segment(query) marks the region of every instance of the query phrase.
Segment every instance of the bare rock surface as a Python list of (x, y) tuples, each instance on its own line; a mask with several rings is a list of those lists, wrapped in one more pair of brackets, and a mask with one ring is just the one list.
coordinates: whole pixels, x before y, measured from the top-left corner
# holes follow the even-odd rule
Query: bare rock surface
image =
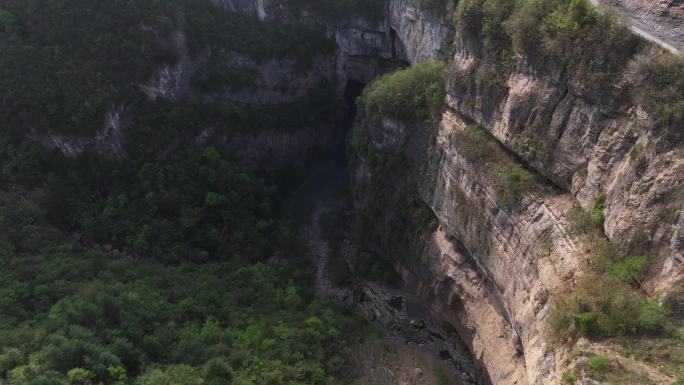
[(591, 2), (596, 5), (606, 5), (614, 8), (624, 15), (624, 16), (632, 26), (634, 31), (643, 37), (660, 45), (674, 53), (681, 52), (684, 48), (684, 3), (680, 0), (592, 0)]

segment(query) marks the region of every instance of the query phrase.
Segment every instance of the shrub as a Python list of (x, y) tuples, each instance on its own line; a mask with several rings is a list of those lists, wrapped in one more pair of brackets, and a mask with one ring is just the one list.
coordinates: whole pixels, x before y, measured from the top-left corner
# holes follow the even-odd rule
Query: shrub
[(563, 374), (562, 381), (563, 385), (574, 385), (577, 380), (578, 380), (578, 376), (576, 372), (574, 371), (568, 371)]
[(70, 385), (91, 385), (95, 377), (95, 374), (86, 369), (80, 368), (71, 368), (67, 373), (67, 378)]
[(494, 139), (483, 129), (476, 125), (468, 125), (465, 129), (456, 131), (452, 134), (451, 139), (452, 144), (458, 148), (460, 154), (469, 161), (480, 164), (487, 162), (497, 161), (502, 159), (502, 151)]
[(570, 229), (572, 233), (576, 235), (585, 234), (595, 230), (596, 228), (594, 221), (593, 221), (590, 213), (584, 210), (580, 207), (576, 207), (573, 211), (569, 213), (567, 217), (570, 224)]
[(522, 158), (529, 161), (535, 161), (548, 162), (551, 158), (552, 152), (549, 147), (549, 143), (544, 137), (542, 133), (537, 132), (533, 129), (527, 128), (519, 135), (511, 141), (511, 145)]
[(646, 272), (646, 257), (642, 256), (631, 256), (621, 261), (615, 262), (609, 269), (607, 274), (609, 278), (619, 282), (630, 284), (640, 280)]
[(437, 385), (449, 385), (449, 381), (447, 376), (440, 370), (437, 370), (435, 374), (437, 381)]
[(506, 79), (503, 72), (496, 68), (488, 67), (486, 65), (482, 65), (477, 68), (475, 75), (475, 81), (477, 86), (480, 87), (486, 86), (500, 88), (506, 88)]
[(384, 75), (366, 87), (358, 102), (361, 118), (366, 120), (370, 123), (377, 123), (384, 117), (391, 117), (409, 123), (423, 123), (431, 121), (441, 110), (445, 95), (444, 80), (445, 62), (435, 61), (416, 65)]
[(681, 128), (684, 124), (684, 55), (677, 56), (667, 53), (654, 58), (641, 56), (634, 59), (631, 64), (639, 78), (635, 83), (633, 90), (633, 95), (637, 102), (643, 103), (654, 113), (656, 120), (656, 127), (663, 139), (662, 144), (667, 147), (673, 147), (681, 143), (684, 139), (684, 132)]
[(511, 37), (513, 47), (516, 52), (532, 52), (538, 49), (541, 37), (540, 25), (545, 13), (541, 5), (546, 2), (539, 2), (525, 1), (520, 4), (522, 5), (502, 24), (506, 31)]
[(670, 332), (669, 311), (657, 303), (646, 298), (636, 290), (626, 283), (616, 281), (605, 276), (594, 272), (587, 272), (574, 293), (562, 296), (555, 301), (548, 319), (549, 336), (552, 341), (575, 338), (581, 336), (592, 338), (599, 338), (626, 335), (655, 334), (665, 334)]
[(482, 26), (483, 12), (483, 0), (459, 0), (456, 12), (456, 19), (460, 29), (463, 31), (475, 34), (479, 33)]
[(515, 7), (515, 1), (509, 0), (460, 0), (456, 10), (457, 25), (463, 34), (479, 39), (482, 43), (481, 55), (483, 66), (478, 70), (476, 79), (479, 85), (495, 86), (500, 88), (505, 86), (505, 79), (513, 60), (513, 48), (511, 38), (502, 27), (505, 20), (509, 18)]
[(22, 353), (19, 349), (13, 348), (9, 348), (0, 355), (0, 376), (5, 376), (6, 372), (10, 369), (19, 366), (23, 360)]
[(229, 363), (222, 359), (218, 358), (213, 358), (206, 362), (203, 368), (203, 377), (205, 381), (205, 385), (222, 385), (231, 383), (233, 372)]
[(678, 314), (680, 317), (684, 317), (684, 285), (680, 285), (680, 287), (674, 290), (665, 297), (664, 302), (665, 306), (667, 306), (674, 314)]
[(532, 190), (535, 186), (535, 176), (518, 164), (505, 164), (496, 167), (494, 171), (494, 178), (493, 182), (497, 192), (497, 198), (503, 205), (510, 206), (518, 203), (523, 193)]
[(664, 332), (669, 327), (668, 317), (670, 314), (668, 310), (653, 300), (647, 300), (640, 305), (639, 317), (637, 321), (640, 329), (646, 332), (654, 334)]
[(15, 15), (7, 11), (0, 8), (0, 32), (14, 32), (18, 28), (18, 24), (17, 19)]
[(588, 25), (595, 16), (594, 9), (583, 0), (570, 0), (569, 4), (565, 7), (559, 7), (554, 10), (544, 18), (541, 25), (541, 29), (543, 37), (543, 44), (546, 50), (558, 55), (565, 55), (570, 53), (572, 45), (579, 37), (580, 32)]
[(607, 357), (600, 355), (596, 355), (589, 360), (587, 364), (588, 369), (595, 373), (600, 374), (604, 373), (609, 367), (610, 361)]
[(605, 86), (605, 82), (612, 78), (614, 73), (623, 68), (635, 52), (639, 41), (617, 15), (607, 10), (597, 12), (584, 0), (550, 0), (546, 1), (522, 1), (509, 18), (503, 22), (503, 26), (511, 38), (515, 51), (526, 55), (536, 67), (543, 69), (550, 63), (552, 67), (559, 59), (570, 62), (570, 73), (587, 86), (596, 88)]
[(592, 220), (597, 227), (603, 228), (604, 223), (605, 219), (604, 211), (605, 207), (605, 202), (607, 195), (604, 193), (599, 193), (595, 201), (592, 209), (591, 216)]

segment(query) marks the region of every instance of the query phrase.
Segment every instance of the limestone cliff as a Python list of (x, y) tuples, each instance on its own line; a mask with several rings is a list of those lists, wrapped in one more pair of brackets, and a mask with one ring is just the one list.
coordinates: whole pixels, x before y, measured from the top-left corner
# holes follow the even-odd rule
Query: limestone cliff
[[(427, 125), (406, 124), (388, 118), (366, 128), (371, 148), (382, 153), (401, 153), (410, 160), (412, 172), (406, 189), (397, 191), (425, 204), (437, 220), (438, 226), (420, 234), (411, 234), (410, 258), (396, 259), (394, 266), (406, 285), (438, 315), (456, 328), (493, 384), (557, 384), (569, 364), (566, 348), (551, 349), (545, 338), (545, 324), (553, 298), (574, 288), (596, 247), (571, 231), (569, 216), (578, 207), (590, 209), (600, 195), (605, 194), (605, 234), (615, 246), (631, 248), (636, 240), (652, 261), (643, 287), (654, 299), (680, 285), (684, 276), (684, 212), (682, 205), (684, 159), (681, 146), (668, 146), (658, 133), (651, 110), (623, 94), (637, 75), (626, 65), (603, 91), (587, 87), (567, 75), (566, 62), (556, 62), (549, 71), (538, 71), (526, 56), (517, 56), (501, 86), (479, 82), (473, 74), (482, 63), (478, 54), (480, 42), (456, 33), (451, 8), (425, 8), (416, 0), (389, 0), (382, 21), (358, 17), (332, 21), (307, 14), (295, 14), (283, 0), (216, 0), (216, 6), (254, 16), (266, 22), (301, 22), (321, 24), (337, 49), (332, 53), (317, 56), (306, 71), (301, 71), (296, 60), (276, 59), (260, 61), (213, 46), (194, 56), (187, 50), (182, 32), (166, 38), (180, 57), (179, 61), (156, 69), (145, 84), (136, 85), (150, 98), (174, 100), (194, 95), (207, 102), (227, 100), (256, 106), (289, 103), (303, 97), (324, 79), (336, 85), (337, 97), (341, 99), (348, 81), (364, 83), (403, 65), (443, 58), (448, 64), (444, 109), (438, 123)], [(255, 132), (231, 132), (217, 124), (198, 128), (192, 145), (220, 144), (250, 164), (274, 165), (300, 160), (311, 150), (326, 148), (337, 127), (301, 127), (289, 131), (266, 126)], [(504, 161), (536, 174), (539, 188), (522, 193), (515, 205), (503, 201), (487, 171), (459, 148), (457, 139), (470, 123), (476, 123), (507, 150)], [(128, 108), (115, 103), (95, 137), (40, 136), (35, 139), (72, 157), (91, 147), (103, 155), (125, 156), (122, 128), (126, 126)], [(200, 74), (213, 57), (232, 70), (248, 72), (254, 76), (249, 87), (198, 92), (190, 85), (193, 75)], [(379, 172), (363, 154), (354, 155), (354, 183), (357, 188), (379, 178)], [(387, 203), (358, 191), (354, 198), (356, 208)], [(652, 56), (663, 54), (661, 47), (642, 43), (641, 53)]]
[[(387, 119), (365, 128), (371, 147), (383, 154), (402, 153), (412, 161), (416, 194), (432, 211), (440, 222), (437, 230), (421, 235), (413, 260), (398, 259), (393, 262), (408, 288), (412, 288), (443, 318), (456, 326), (495, 384), (557, 384), (570, 364), (564, 349), (552, 349), (545, 340), (545, 323), (554, 297), (573, 288), (596, 248), (572, 232), (569, 217), (578, 205), (590, 210), (600, 194), (605, 193), (605, 233), (612, 243), (625, 250), (639, 250), (650, 255), (650, 270), (642, 287), (656, 297), (680, 287), (684, 272), (682, 256), (682, 173), (684, 160), (681, 145), (664, 143), (654, 126), (653, 117), (646, 107), (620, 94), (636, 80), (633, 68), (626, 67), (601, 91), (589, 89), (567, 75), (565, 62), (555, 63), (551, 71), (537, 71), (526, 57), (519, 57), (501, 87), (476, 81), (474, 73), (481, 64), (478, 54), (479, 42), (457, 34), (447, 74), (447, 95), (444, 113), (437, 127), (409, 125)], [(506, 162), (524, 165), (540, 175), (541, 184), (548, 187), (524, 193), (514, 208), (497, 195), (497, 187), (484, 168), (468, 159), (458, 145), (458, 132), (475, 122), (509, 151)], [(360, 153), (356, 165), (357, 202), (361, 210), (376, 197), (364, 197), (364, 187), (375, 178), (386, 178)], [(644, 45), (642, 51), (651, 57), (662, 54), (660, 46)], [(409, 9), (407, 19), (417, 19)], [(535, 151), (530, 151), (529, 143), (534, 141)], [(413, 35), (408, 41), (421, 41)]]

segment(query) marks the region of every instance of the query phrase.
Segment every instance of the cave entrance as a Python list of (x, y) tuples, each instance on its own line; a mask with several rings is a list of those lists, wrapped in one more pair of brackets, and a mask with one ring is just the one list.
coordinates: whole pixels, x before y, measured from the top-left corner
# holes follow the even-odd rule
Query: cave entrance
[(343, 96), (347, 106), (347, 123), (350, 127), (352, 125), (357, 113), (357, 109), (356, 100), (361, 95), (366, 83), (352, 79), (347, 80), (347, 81)]
[(349, 79), (346, 83), (336, 113), (336, 126), (333, 134), (324, 150), (310, 158), (305, 165), (299, 168), (298, 182), (291, 192), (291, 206), (295, 224), (307, 224), (319, 201), (328, 210), (347, 201), (349, 182), (346, 138), (352, 127), (357, 113), (356, 99), (361, 95), (366, 83), (358, 80)]

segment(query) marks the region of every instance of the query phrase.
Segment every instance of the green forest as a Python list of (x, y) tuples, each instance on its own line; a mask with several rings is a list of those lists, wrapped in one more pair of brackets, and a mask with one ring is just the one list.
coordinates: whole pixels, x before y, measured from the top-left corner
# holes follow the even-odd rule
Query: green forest
[(0, 237), (0, 336), (0, 375), (12, 384), (138, 384), (142, 385), (249, 384), (333, 384), (346, 368), (346, 336), (361, 324), (356, 316), (313, 297), (306, 263), (295, 257), (268, 262), (246, 264), (239, 259), (217, 262), (167, 264), (152, 258), (134, 258), (114, 255), (103, 247), (81, 243), (48, 224), (44, 211), (20, 194), (4, 192), (0, 198), (0, 223), (4, 230)]
[[(188, 140), (204, 127), (219, 121), (229, 130), (256, 130), (276, 124), (284, 130), (332, 120), (335, 97), (331, 83), (314, 87), (310, 95), (288, 105), (259, 110), (228, 102), (208, 104), (197, 98), (152, 101), (145, 98), (132, 85), (145, 81), (158, 66), (177, 62), (177, 53), (161, 42), (177, 30), (185, 33), (192, 56), (216, 47), (243, 54), (257, 61), (273, 58), (293, 58), (304, 71), (316, 56), (330, 53), (335, 46), (317, 27), (300, 24), (265, 24), (254, 18), (215, 8), (209, 0), (189, 1), (0, 0), (0, 120), (4, 134), (0, 139), (0, 297), (0, 382), (15, 385), (123, 385), (338, 384), (348, 377), (350, 338), (364, 328), (360, 316), (314, 296), (310, 266), (284, 206), (288, 191), (268, 174), (256, 174), (214, 146), (173, 148), (174, 140)], [(28, 139), (34, 134), (92, 135), (102, 124), (104, 115), (114, 102), (126, 102), (132, 117), (126, 128), (126, 159), (111, 159), (87, 152), (71, 160)], [(218, 84), (249, 86), (249, 75), (226, 73), (215, 60), (206, 77), (193, 79), (193, 85), (205, 92)]]

